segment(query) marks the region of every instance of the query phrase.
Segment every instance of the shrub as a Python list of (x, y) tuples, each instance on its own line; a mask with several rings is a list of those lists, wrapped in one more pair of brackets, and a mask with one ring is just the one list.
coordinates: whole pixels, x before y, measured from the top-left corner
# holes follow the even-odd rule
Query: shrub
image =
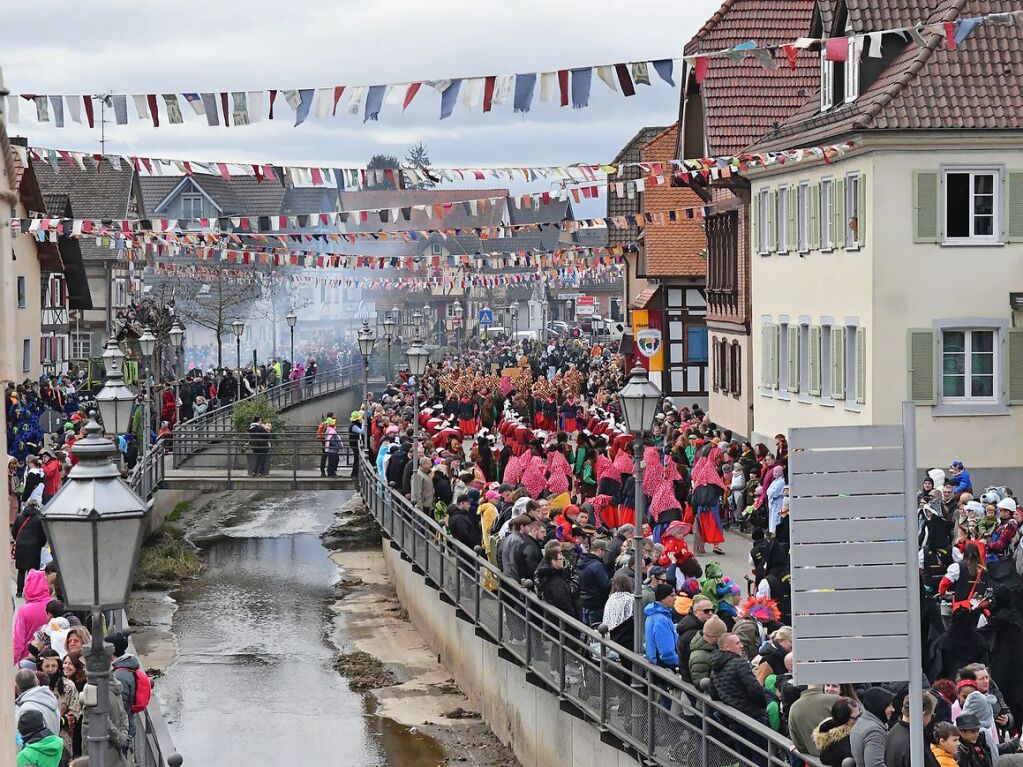
[(256, 416), (265, 422), (269, 421), (272, 426), (271, 433), (282, 433), (286, 427), (286, 423), (280, 411), (263, 397), (259, 397), (241, 401), (235, 405), (232, 414), (232, 430), (236, 432), (246, 432)]

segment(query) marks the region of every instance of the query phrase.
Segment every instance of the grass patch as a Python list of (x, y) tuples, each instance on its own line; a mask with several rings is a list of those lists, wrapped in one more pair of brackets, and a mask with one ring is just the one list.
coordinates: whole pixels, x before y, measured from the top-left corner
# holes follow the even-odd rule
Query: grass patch
[(181, 529), (167, 524), (162, 530), (151, 538), (142, 546), (135, 574), (134, 588), (171, 588), (183, 580), (196, 577), (201, 574), (205, 567), (193, 546), (185, 540)]
[(397, 683), (392, 673), (376, 658), (364, 652), (356, 651), (348, 653), (340, 653), (335, 661), (334, 667), (337, 672), (348, 679), (350, 688), (354, 691), (358, 692), (390, 686)]
[(174, 522), (179, 521), (182, 517), (189, 509), (191, 505), (189, 501), (182, 501), (177, 503), (174, 508), (168, 516), (166, 520), (168, 522)]

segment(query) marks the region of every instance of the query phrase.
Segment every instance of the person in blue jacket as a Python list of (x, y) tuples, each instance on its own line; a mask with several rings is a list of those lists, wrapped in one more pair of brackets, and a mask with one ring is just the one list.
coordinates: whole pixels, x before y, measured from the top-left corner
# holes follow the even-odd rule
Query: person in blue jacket
[(963, 462), (956, 460), (951, 463), (951, 477), (955, 484), (953, 491), (957, 497), (964, 492), (972, 493), (973, 489), (970, 474), (965, 468)]
[(645, 653), (648, 660), (660, 667), (678, 671), (679, 657), (675, 646), (677, 637), (672, 619), (672, 609), (675, 599), (675, 591), (669, 583), (659, 583), (654, 590), (654, 601), (645, 607)]

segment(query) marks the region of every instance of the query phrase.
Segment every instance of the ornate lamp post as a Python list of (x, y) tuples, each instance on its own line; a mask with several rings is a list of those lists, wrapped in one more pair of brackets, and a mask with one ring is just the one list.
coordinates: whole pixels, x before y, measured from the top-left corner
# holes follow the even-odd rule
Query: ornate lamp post
[(463, 313), (463, 308), (460, 302), (456, 300), (453, 306), (453, 311), (455, 316), (458, 321), (458, 329), (456, 335), (459, 344), (460, 346), (464, 337), (462, 321)]
[(516, 302), (511, 305), (511, 314), (514, 328), (516, 335), (518, 331), (518, 322), (519, 306), (517, 302)]
[(662, 395), (660, 389), (650, 381), (646, 370), (640, 366), (634, 366), (626, 384), (619, 392), (626, 427), (635, 435), (634, 444), (635, 510), (634, 563), (634, 651), (642, 654), (644, 634), (642, 603), (643, 564), (642, 560), (643, 544), (642, 532), (644, 515), (644, 496), (642, 487), (643, 473), (643, 438), (652, 425)]
[(292, 310), (286, 316), (286, 320), (289, 327), (290, 337), (290, 361), (293, 366), (295, 361), (294, 356), (294, 330), (298, 317)]
[(423, 336), (424, 342), (435, 343), (435, 326), (434, 313), (432, 307), (427, 303), (422, 307), (421, 312), (424, 318), (425, 331)]
[(358, 333), (358, 342), (364, 363), (364, 376), (363, 399), (365, 405), (366, 415), (363, 426), (365, 434), (365, 449), (368, 456), (369, 453), (369, 420), (368, 407), (369, 401), (368, 397), (369, 359), (373, 352), (376, 340), (374, 332), (365, 319)]
[(115, 436), (129, 431), (131, 414), (135, 396), (134, 392), (125, 385), (123, 378), (123, 368), (125, 356), (112, 336), (107, 342), (102, 356), (106, 375), (104, 386), (96, 396), (101, 418), (106, 432)]
[(153, 418), (153, 411), (152, 386), (150, 380), (157, 340), (155, 336), (147, 326), (138, 340), (142, 354), (146, 361), (145, 374), (145, 425), (143, 435), (143, 450), (147, 451), (152, 441), (150, 436)]
[(66, 482), (42, 512), (42, 520), (55, 558), (65, 606), (71, 609), (90, 610), (92, 617), (92, 642), (87, 659), (87, 680), (95, 688), (95, 705), (89, 707), (89, 727), (88, 750), (91, 765), (105, 767), (107, 763), (110, 699), (109, 684), (111, 661), (104, 648), (103, 610), (121, 608), (127, 603), (141, 542), (146, 503), (122, 481), (119, 472), (110, 459), (118, 453), (115, 443), (102, 437), (103, 428), (91, 420), (84, 428), (85, 437), (73, 445), (72, 452), (79, 462), (71, 469)]
[(175, 355), (175, 371), (176, 373), (174, 382), (175, 414), (175, 428), (180, 420), (179, 391), (179, 382), (183, 375), (182, 353), (184, 330), (176, 319), (168, 333), (169, 339)]
[[(415, 380), (415, 385), (413, 389), (413, 470), (418, 475), (419, 419), (421, 378), (425, 373), (429, 360), (429, 352), (423, 344), (421, 339), (416, 336), (406, 353), (410, 371)], [(413, 503), (418, 505), (420, 496), (418, 483), (413, 480)]]
[(388, 380), (393, 379), (393, 373), (391, 361), (391, 348), (395, 333), (396, 322), (389, 312), (382, 323), (384, 336), (387, 346), (387, 370)]
[(236, 337), (236, 360), (237, 382), (237, 391), (236, 400), (240, 400), (242, 393), (242, 376), (240, 362), (240, 342), (245, 329), (245, 323), (239, 319), (237, 319), (231, 324)]

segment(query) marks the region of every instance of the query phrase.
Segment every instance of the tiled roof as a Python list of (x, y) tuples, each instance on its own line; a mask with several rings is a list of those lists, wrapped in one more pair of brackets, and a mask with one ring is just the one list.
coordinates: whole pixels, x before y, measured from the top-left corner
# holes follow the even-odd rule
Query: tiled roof
[(114, 170), (109, 164), (104, 163), (101, 171), (97, 172), (93, 167), (85, 170), (72, 169), (62, 165), (57, 173), (49, 163), (39, 162), (33, 166), (43, 194), (65, 194), (69, 197), (74, 215), (80, 218), (123, 218), (127, 216), (135, 171), (131, 169)]
[[(683, 218), (677, 221), (660, 224), (646, 224), (643, 235), (646, 263), (646, 274), (651, 277), (664, 276), (695, 276), (704, 275), (706, 271), (706, 239), (701, 220)], [(656, 212), (704, 204), (701, 198), (689, 187), (677, 187), (667, 183), (658, 185), (647, 184), (643, 198), (645, 212)], [(676, 146), (678, 127), (677, 123), (663, 131), (642, 149), (642, 159), (646, 162), (666, 162), (672, 159)]]
[[(779, 129), (755, 144), (753, 150), (767, 150), (831, 142), (846, 134), (872, 130), (994, 130), (1019, 129), (1023, 123), (1023, 80), (1017, 75), (1023, 68), (1023, 41), (1016, 26), (982, 24), (954, 50), (946, 49), (943, 35), (929, 35), (929, 46), (921, 47), (893, 35), (884, 36), (884, 46), (905, 46), (876, 80), (855, 101), (820, 114), (817, 92)], [(866, 0), (850, 0), (849, 12), (856, 31), (917, 21), (934, 22), (1018, 10), (1016, 0), (901, 0), (881, 13)]]
[[(729, 155), (740, 151), (793, 113), (819, 85), (819, 66), (817, 53), (801, 50), (795, 70), (791, 69), (784, 54), (779, 50), (775, 57), (779, 65), (777, 69), (767, 69), (750, 56), (737, 65), (724, 57), (715, 57), (708, 62), (706, 78), (700, 87), (704, 105), (704, 123), (708, 152), (712, 155)], [(721, 7), (685, 47), (686, 54), (729, 48), (753, 38), (762, 46), (789, 42), (809, 30), (815, 0), (726, 0)]]
[(13, 160), (15, 171), (15, 175), (13, 191), (17, 191), (20, 187), (25, 170), (24, 166), (21, 162), (19, 155), (15, 150), (11, 149), (10, 154)]
[[(656, 136), (665, 130), (665, 126), (648, 126), (640, 129), (622, 148), (611, 162), (614, 166), (621, 163), (636, 163), (641, 161), (642, 148)], [(607, 194), (607, 215), (612, 217), (639, 213), (642, 208), (642, 193), (637, 193), (633, 198), (611, 194)], [(635, 242), (638, 238), (638, 229), (634, 225), (626, 228), (615, 227), (608, 234), (608, 244), (625, 246)], [(612, 181), (624, 181), (638, 179), (643, 172), (639, 167), (627, 166), (614, 176)]]
[[(271, 181), (257, 182), (254, 177), (232, 177), (229, 181), (218, 175), (194, 174), (190, 179), (216, 202), (225, 216), (267, 216), (280, 214), (286, 190), (278, 183)], [(142, 177), (140, 181), (146, 208), (152, 216), (159, 216), (158, 206), (181, 182), (183, 177)]]

